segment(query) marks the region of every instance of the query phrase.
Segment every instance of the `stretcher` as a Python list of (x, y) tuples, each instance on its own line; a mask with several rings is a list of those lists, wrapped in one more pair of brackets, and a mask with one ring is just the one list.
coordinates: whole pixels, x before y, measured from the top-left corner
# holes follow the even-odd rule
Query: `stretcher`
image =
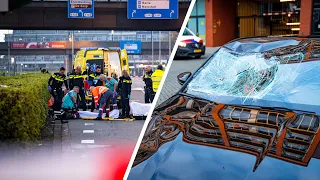
[[(111, 118), (113, 117), (106, 118), (102, 118), (102, 121), (127, 121), (142, 120), (146, 120), (146, 116), (133, 116), (133, 118)], [(80, 119), (87, 120), (95, 120), (97, 116), (97, 112), (94, 116), (80, 116)], [(60, 111), (54, 111), (55, 118), (53, 119), (62, 119), (61, 117), (63, 113)], [(87, 110), (86, 112), (88, 112)]]
[[(132, 118), (119, 118), (119, 110), (117, 109), (109, 113), (109, 118), (102, 118), (103, 121), (127, 121), (142, 120), (146, 120), (146, 118), (151, 106), (151, 104), (146, 104), (134, 102), (132, 102), (131, 101), (130, 106), (133, 116)], [(97, 112), (83, 111), (78, 111), (78, 113), (80, 117), (80, 119), (87, 120), (94, 120), (98, 117), (98, 113)], [(64, 111), (55, 111), (54, 114), (57, 119), (62, 119), (62, 115), (64, 114)], [(102, 117), (105, 117), (105, 113), (103, 113)]]
[[(122, 119), (116, 118), (102, 118), (102, 121), (133, 121), (136, 119), (134, 118), (126, 118)], [(96, 120), (96, 117), (80, 117), (81, 119), (86, 120)]]
[(148, 114), (150, 110), (152, 104), (147, 104), (135, 102), (134, 101), (130, 103), (130, 106), (133, 116), (142, 117), (146, 117)]
[[(108, 118), (102, 118), (103, 121), (133, 121), (136, 119), (134, 118), (119, 118), (119, 114), (117, 113), (113, 113), (113, 111), (111, 111)], [(98, 115), (99, 114), (95, 112), (83, 111), (78, 111), (80, 115), (80, 118), (84, 120), (95, 120)], [(103, 113), (102, 117), (105, 117), (105, 113)]]

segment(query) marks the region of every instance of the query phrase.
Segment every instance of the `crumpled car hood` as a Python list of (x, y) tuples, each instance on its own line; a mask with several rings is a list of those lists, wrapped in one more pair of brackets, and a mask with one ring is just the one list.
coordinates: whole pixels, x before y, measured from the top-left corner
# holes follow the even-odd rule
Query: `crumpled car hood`
[(319, 119), (317, 115), (285, 110), (277, 110), (265, 108), (254, 108), (213, 103), (203, 100), (195, 99), (190, 97), (176, 95), (163, 106), (157, 109), (147, 129), (128, 179), (182, 179), (253, 179), (318, 179), (320, 175), (318, 168), (320, 164), (320, 156), (318, 144), (320, 140)]
[(167, 179), (178, 180), (207, 179), (212, 179), (231, 180), (235, 179), (240, 180), (254, 180), (258, 179), (265, 180), (317, 180), (320, 176), (319, 165), (320, 167), (320, 160), (314, 159), (310, 161), (308, 168), (285, 162), (273, 158), (267, 157), (257, 170), (256, 172), (252, 172), (252, 167), (256, 158), (250, 155), (237, 152), (203, 146), (199, 146), (185, 143), (181, 139), (181, 135), (179, 135), (176, 140), (164, 145), (151, 157), (137, 166), (131, 169), (128, 180), (133, 180), (137, 179), (142, 180), (169, 180)]

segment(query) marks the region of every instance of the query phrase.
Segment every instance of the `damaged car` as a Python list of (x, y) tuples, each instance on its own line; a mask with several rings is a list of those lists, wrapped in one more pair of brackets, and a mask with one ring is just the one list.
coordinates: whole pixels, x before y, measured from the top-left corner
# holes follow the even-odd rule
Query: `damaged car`
[(178, 41), (178, 48), (175, 54), (175, 58), (182, 57), (193, 57), (196, 59), (198, 59), (205, 54), (206, 49), (204, 40), (196, 35), (190, 29), (186, 28), (185, 29), (181, 37)]
[(197, 70), (193, 73), (185, 72), (178, 75), (178, 81), (182, 86), (178, 93), (157, 107), (154, 111), (143, 138), (128, 179), (152, 179), (156, 180), (173, 179), (177, 180), (194, 179), (226, 179), (251, 180), (262, 179), (266, 180), (283, 179), (287, 180), (298, 179), (317, 180), (320, 176), (320, 66), (320, 42), (311, 38), (285, 37), (258, 37), (237, 39), (224, 45), (217, 51)]

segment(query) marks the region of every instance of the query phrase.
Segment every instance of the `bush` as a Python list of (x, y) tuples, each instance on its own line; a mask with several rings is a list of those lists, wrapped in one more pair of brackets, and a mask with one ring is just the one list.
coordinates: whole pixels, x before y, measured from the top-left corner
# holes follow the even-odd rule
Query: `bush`
[(49, 93), (47, 89), (47, 82), (50, 75), (44, 74), (37, 73), (39, 74), (27, 74), (19, 76), (0, 77), (0, 141), (31, 141), (39, 139), (41, 131), (44, 126), (47, 115), (48, 108), (47, 104), (49, 97)]

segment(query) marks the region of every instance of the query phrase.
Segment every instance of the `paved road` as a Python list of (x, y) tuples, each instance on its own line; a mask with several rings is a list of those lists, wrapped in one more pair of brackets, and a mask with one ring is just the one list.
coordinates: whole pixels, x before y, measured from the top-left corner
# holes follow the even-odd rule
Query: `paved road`
[(186, 58), (182, 58), (174, 60), (171, 66), (167, 77), (165, 81), (165, 83), (160, 93), (159, 100), (158, 98), (157, 105), (159, 105), (166, 100), (175, 94), (181, 87), (181, 86), (177, 81), (177, 77), (180, 73), (188, 71), (192, 72), (192, 73), (207, 60), (207, 58), (211, 56), (218, 48), (207, 48), (206, 50), (206, 54), (199, 59)]
[(71, 154), (76, 154), (81, 157), (83, 157), (95, 151), (106, 150), (104, 149), (115, 147), (118, 143), (131, 144), (135, 144), (138, 138), (143, 125), (145, 121), (135, 121), (131, 122), (121, 121), (94, 121), (76, 120), (72, 120), (74, 121), (69, 121), (67, 130), (68, 132), (65, 137), (63, 149), (63, 153), (68, 156)]
[(141, 103), (144, 103), (144, 84), (145, 86), (144, 82), (141, 77), (134, 77), (130, 78), (132, 79), (132, 86), (131, 99), (129, 100)]
[[(77, 156), (84, 157), (88, 154), (92, 154), (92, 151), (103, 150), (107, 148), (111, 148), (120, 142), (126, 144), (130, 143), (134, 145), (139, 137), (144, 121), (139, 120), (131, 122), (121, 121), (99, 121), (77, 120), (70, 120), (67, 127), (66, 131), (68, 131), (63, 148), (63, 153), (69, 156), (71, 152), (71, 154), (77, 154)], [(132, 86), (131, 101), (139, 102), (140, 103), (144, 103), (144, 93), (143, 88), (144, 84), (141, 78), (132, 78), (133, 83)]]

